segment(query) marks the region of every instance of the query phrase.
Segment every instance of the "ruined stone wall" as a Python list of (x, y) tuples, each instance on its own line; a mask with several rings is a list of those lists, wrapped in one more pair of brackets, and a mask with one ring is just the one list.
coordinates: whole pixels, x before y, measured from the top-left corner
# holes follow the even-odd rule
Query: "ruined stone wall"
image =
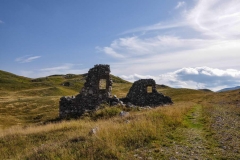
[[(81, 94), (85, 96), (89, 96), (97, 98), (100, 100), (105, 100), (110, 97), (111, 92), (110, 88), (111, 88), (112, 83), (110, 79), (110, 66), (108, 65), (95, 65), (94, 68), (90, 69), (88, 72), (88, 76), (87, 76), (85, 84), (80, 93)], [(100, 89), (100, 88), (99, 84), (100, 80), (105, 80), (105, 84), (106, 83), (104, 87), (106, 89)]]
[(59, 116), (60, 118), (69, 117), (76, 117), (78, 115), (82, 114), (82, 112), (75, 104), (75, 97), (73, 96), (71, 97), (65, 96), (60, 98), (59, 107)]
[[(170, 97), (166, 96), (165, 97), (162, 93), (158, 93), (156, 89), (156, 82), (152, 79), (141, 79), (139, 80), (134, 82), (127, 95), (126, 98), (128, 101), (135, 105), (142, 106), (157, 106), (167, 104), (171, 104), (173, 103)], [(149, 86), (152, 90), (149, 92), (148, 93), (147, 89)]]
[[(81, 116), (84, 112), (89, 111), (97, 110), (101, 103), (106, 102), (110, 104), (111, 106), (116, 105), (120, 105), (131, 106), (132, 104), (138, 106), (151, 106), (153, 107), (167, 104), (171, 104), (173, 103), (170, 97), (166, 96), (165, 97), (162, 93), (158, 93), (156, 89), (156, 82), (152, 79), (142, 79), (134, 82), (127, 95), (127, 97), (118, 99), (116, 95), (111, 98), (112, 81), (110, 78), (110, 65), (96, 65), (88, 71), (87, 77), (83, 87), (79, 94), (74, 97), (61, 97), (59, 104), (59, 117), (62, 118), (73, 117), (77, 117)], [(150, 88), (150, 90), (147, 89)]]
[[(59, 106), (59, 117), (62, 118), (76, 116), (80, 116), (87, 110), (96, 110), (101, 103), (105, 101), (107, 101), (111, 94), (111, 90), (112, 82), (110, 78), (110, 66), (108, 65), (95, 65), (94, 67), (89, 70), (87, 76), (86, 81), (84, 84), (84, 86), (80, 92), (81, 93), (75, 96), (77, 97), (63, 97), (60, 99)], [(101, 86), (100, 82), (102, 81), (105, 82), (101, 88)]]

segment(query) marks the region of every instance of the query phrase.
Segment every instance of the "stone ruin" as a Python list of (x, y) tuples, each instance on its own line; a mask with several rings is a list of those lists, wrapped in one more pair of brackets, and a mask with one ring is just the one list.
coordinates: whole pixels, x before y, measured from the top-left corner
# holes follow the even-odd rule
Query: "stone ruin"
[(168, 104), (173, 104), (173, 103), (170, 97), (166, 96), (165, 96), (161, 93), (159, 93), (156, 89), (156, 84), (155, 80), (151, 79), (141, 79), (139, 80), (134, 82), (127, 95), (123, 100), (126, 103), (130, 102), (131, 103), (138, 106), (149, 106), (153, 107)]
[(84, 86), (80, 92), (76, 97), (61, 97), (60, 101), (59, 112), (59, 117), (61, 118), (81, 116), (86, 110), (96, 110), (101, 103), (108, 101), (111, 95), (112, 84), (112, 80), (110, 78), (110, 66), (108, 65), (95, 65), (93, 69), (92, 67), (88, 72), (87, 76), (86, 81), (84, 84)]
[(149, 106), (153, 107), (161, 105), (169, 104), (173, 103), (170, 97), (166, 96), (165, 97), (162, 93), (158, 93), (156, 89), (156, 82), (152, 79), (142, 79), (134, 82), (127, 95), (127, 97), (119, 99), (115, 95), (111, 96), (112, 85), (112, 81), (110, 78), (110, 65), (96, 65), (88, 71), (87, 77), (83, 87), (79, 94), (75, 98), (74, 96), (70, 97), (61, 97), (59, 104), (59, 117), (62, 118), (73, 117), (77, 117), (81, 116), (84, 112), (97, 110), (102, 103), (107, 102), (110, 106), (117, 105), (124, 105), (127, 107), (135, 105), (140, 106)]

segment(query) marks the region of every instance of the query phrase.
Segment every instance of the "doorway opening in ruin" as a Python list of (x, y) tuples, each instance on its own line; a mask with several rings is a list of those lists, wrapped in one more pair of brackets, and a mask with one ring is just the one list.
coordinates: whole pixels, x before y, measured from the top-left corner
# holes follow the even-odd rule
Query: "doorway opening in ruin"
[(99, 82), (99, 90), (106, 90), (107, 88), (107, 83), (106, 79), (100, 79)]
[(153, 87), (151, 86), (147, 86), (147, 93), (152, 93), (153, 91)]

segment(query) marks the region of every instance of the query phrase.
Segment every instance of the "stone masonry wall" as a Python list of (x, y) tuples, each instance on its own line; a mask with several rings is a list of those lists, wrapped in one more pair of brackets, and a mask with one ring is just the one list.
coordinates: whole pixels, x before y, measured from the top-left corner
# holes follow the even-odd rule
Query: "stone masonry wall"
[[(128, 93), (126, 97), (127, 101), (128, 101), (135, 105), (142, 106), (157, 106), (167, 104), (171, 104), (173, 103), (170, 97), (166, 96), (165, 97), (162, 93), (158, 93), (156, 89), (156, 82), (152, 79), (141, 79), (139, 80), (134, 82)], [(148, 94), (147, 89), (149, 87), (153, 89)]]
[[(87, 110), (96, 110), (101, 103), (105, 101), (107, 101), (111, 94), (112, 82), (110, 78), (110, 66), (108, 65), (96, 65), (88, 71), (87, 77), (84, 86), (80, 92), (81, 93), (75, 96), (77, 97), (63, 97), (60, 99), (59, 110), (59, 117), (62, 118), (70, 117), (75, 116), (80, 116)], [(101, 81), (105, 82), (103, 87), (101, 89), (100, 84), (101, 86), (100, 81)]]
[[(77, 117), (81, 116), (84, 112), (97, 110), (101, 103), (106, 102), (110, 104), (111, 106), (116, 105), (120, 105), (131, 106), (131, 104), (138, 106), (149, 106), (154, 107), (173, 103), (170, 97), (166, 96), (165, 97), (162, 93), (158, 93), (156, 89), (156, 82), (152, 79), (142, 79), (134, 82), (127, 95), (125, 98), (119, 98), (115, 95), (111, 97), (112, 84), (112, 80), (110, 78), (110, 65), (96, 65), (88, 71), (87, 77), (83, 87), (79, 94), (74, 97), (61, 97), (59, 104), (59, 117), (62, 118), (73, 117)], [(148, 86), (151, 90), (147, 90)]]

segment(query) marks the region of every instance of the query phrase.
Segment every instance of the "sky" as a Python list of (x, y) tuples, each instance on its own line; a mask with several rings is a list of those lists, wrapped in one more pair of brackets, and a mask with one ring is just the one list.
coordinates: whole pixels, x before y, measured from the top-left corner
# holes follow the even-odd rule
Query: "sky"
[(0, 69), (19, 75), (34, 78), (58, 74), (81, 74), (85, 73), (96, 64), (110, 64), (112, 74), (132, 82), (144, 78), (153, 78), (159, 84), (163, 84), (177, 88), (184, 88), (201, 89), (206, 88), (216, 91), (223, 88), (240, 86), (240, 0), (164, 0), (160, 1), (152, 0), (123, 0), (119, 1), (107, 0), (93, 0), (89, 1), (77, 0), (0, 0)]

